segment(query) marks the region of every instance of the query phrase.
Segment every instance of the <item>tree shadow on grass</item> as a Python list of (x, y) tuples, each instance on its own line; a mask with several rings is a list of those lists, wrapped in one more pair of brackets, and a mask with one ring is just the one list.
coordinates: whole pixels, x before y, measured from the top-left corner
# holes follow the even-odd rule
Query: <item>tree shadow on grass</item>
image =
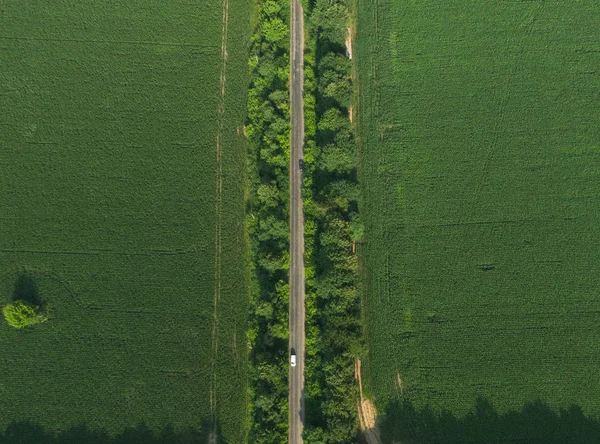
[(221, 436), (220, 426), (214, 427), (212, 422), (207, 420), (202, 422), (200, 430), (189, 429), (176, 432), (172, 426), (167, 426), (159, 434), (154, 434), (151, 429), (144, 424), (140, 424), (134, 427), (129, 427), (115, 437), (103, 431), (91, 430), (85, 425), (79, 425), (62, 432), (56, 433), (47, 431), (42, 427), (34, 423), (26, 421), (13, 422), (7, 428), (4, 433), (0, 433), (0, 444), (228, 444), (221, 438), (211, 442), (209, 436), (212, 431), (216, 431), (217, 436)]
[(460, 418), (447, 411), (436, 413), (430, 408), (417, 409), (410, 402), (394, 401), (387, 406), (384, 417), (378, 421), (382, 439), (384, 443), (400, 442), (404, 444), (459, 443), (490, 443), (589, 444), (600, 443), (600, 422), (596, 419), (584, 415), (581, 407), (574, 405), (556, 412), (543, 402), (538, 400), (527, 404), (519, 411), (511, 411), (500, 414), (490, 402), (482, 398), (477, 398), (474, 412)]
[(40, 306), (41, 310), (45, 308), (45, 303), (40, 296), (37, 284), (34, 278), (31, 274), (22, 271), (18, 276), (14, 286), (12, 299), (13, 301), (22, 300), (36, 306)]

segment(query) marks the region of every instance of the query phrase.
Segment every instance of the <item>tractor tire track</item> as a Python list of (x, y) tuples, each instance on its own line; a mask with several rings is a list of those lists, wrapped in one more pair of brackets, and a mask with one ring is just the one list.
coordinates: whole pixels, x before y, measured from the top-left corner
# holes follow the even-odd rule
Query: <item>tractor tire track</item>
[(224, 121), (227, 55), (228, 13), (229, 0), (223, 0), (221, 56), (222, 63), (220, 75), (220, 95), (217, 108), (216, 164), (215, 207), (215, 215), (216, 219), (215, 228), (215, 263), (214, 286), (213, 309), (213, 325), (211, 338), (212, 346), (211, 378), (210, 393), (210, 401), (211, 417), (214, 429), (213, 434), (215, 433), (217, 422), (217, 371), (216, 367), (218, 350), (218, 307), (221, 297), (222, 246), (222, 186), (223, 182), (222, 153), (222, 137), (225, 126)]

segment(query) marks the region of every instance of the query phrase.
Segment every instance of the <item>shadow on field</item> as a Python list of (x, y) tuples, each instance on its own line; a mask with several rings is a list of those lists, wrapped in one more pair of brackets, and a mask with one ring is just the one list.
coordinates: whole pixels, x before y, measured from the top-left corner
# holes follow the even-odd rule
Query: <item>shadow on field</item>
[[(204, 421), (199, 431), (190, 429), (176, 432), (172, 426), (168, 426), (156, 435), (146, 425), (142, 424), (127, 428), (119, 435), (112, 437), (105, 432), (88, 429), (85, 425), (76, 426), (59, 433), (48, 432), (38, 425), (27, 421), (11, 423), (4, 432), (0, 434), (0, 444), (7, 444), (227, 444), (226, 440), (220, 439), (210, 441), (209, 436), (214, 429), (211, 421)], [(216, 426), (217, 435), (221, 435), (220, 427)]]
[(38, 287), (33, 276), (27, 273), (23, 272), (18, 275), (18, 276), (14, 286), (12, 301), (22, 300), (34, 305), (44, 308), (44, 302), (39, 294)]
[(456, 443), (510, 443), (577, 444), (600, 443), (600, 421), (585, 416), (579, 406), (574, 405), (557, 413), (541, 401), (536, 401), (525, 405), (521, 410), (500, 414), (489, 401), (479, 398), (476, 403), (474, 412), (464, 417), (458, 418), (446, 410), (437, 414), (427, 407), (421, 410), (416, 409), (410, 402), (393, 401), (386, 409), (385, 416), (378, 421), (383, 443), (401, 442), (403, 444)]

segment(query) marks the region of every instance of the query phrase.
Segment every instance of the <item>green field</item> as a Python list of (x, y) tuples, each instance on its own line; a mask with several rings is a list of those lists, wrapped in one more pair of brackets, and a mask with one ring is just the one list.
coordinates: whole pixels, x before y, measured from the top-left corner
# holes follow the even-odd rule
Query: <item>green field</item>
[[(359, 90), (360, 174), (364, 199), (361, 210), (366, 224), (365, 242), (361, 247), (365, 285), (364, 298), (370, 361), (368, 380), (379, 412), (394, 416), (393, 409), (409, 402), (417, 411), (428, 407), (434, 417), (444, 410), (458, 421), (478, 408), (489, 410), (492, 417), (520, 411), (528, 403), (540, 401), (538, 410), (547, 409), (549, 417), (574, 404), (585, 416), (600, 418), (600, 367), (597, 360), (600, 343), (600, 231), (600, 3), (593, 1), (496, 1), (454, 0), (443, 2), (358, 0), (356, 45)], [(490, 441), (504, 432), (489, 428)], [(410, 436), (410, 418), (403, 432)]]
[(170, 424), (176, 430), (191, 429), (203, 434), (219, 427), (226, 442), (242, 442), (245, 435), (246, 340), (247, 297), (243, 200), (247, 147), (242, 135), (248, 82), (247, 57), (251, 0), (229, 0), (225, 94), (221, 87), (224, 0), (162, 2), (157, 0), (117, 2), (3, 1), (0, 7), (0, 306), (17, 296), (40, 298), (47, 307), (49, 321), (27, 331), (18, 331), (0, 322), (0, 433), (14, 421), (30, 421), (53, 433), (81, 425), (113, 435), (141, 423), (157, 434)]

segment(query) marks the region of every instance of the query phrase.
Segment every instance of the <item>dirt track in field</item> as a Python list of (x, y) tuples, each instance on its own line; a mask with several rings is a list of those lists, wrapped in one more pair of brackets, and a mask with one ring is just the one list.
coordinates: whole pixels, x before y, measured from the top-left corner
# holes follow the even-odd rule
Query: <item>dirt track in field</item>
[(360, 400), (358, 406), (358, 410), (361, 430), (368, 444), (381, 444), (382, 442), (376, 423), (376, 411), (372, 401), (365, 399), (363, 394), (361, 372), (361, 361), (357, 359), (355, 366), (355, 377), (357, 378), (359, 385)]
[[(216, 366), (218, 350), (218, 305), (220, 301), (221, 293), (222, 247), (222, 235), (221, 231), (222, 221), (222, 136), (224, 129), (225, 90), (226, 78), (227, 54), (228, 10), (228, 6), (229, 0), (224, 0), (223, 5), (222, 37), (221, 52), (222, 65), (220, 75), (220, 98), (217, 108), (217, 115), (218, 123), (216, 139), (216, 170), (215, 203), (216, 220), (215, 231), (215, 262), (213, 312), (213, 322), (211, 339), (212, 345), (212, 361), (211, 365), (212, 369), (210, 393), (210, 405), (213, 424), (216, 428), (217, 408), (217, 383)], [(209, 442), (217, 441), (217, 433), (213, 431), (209, 436)]]

